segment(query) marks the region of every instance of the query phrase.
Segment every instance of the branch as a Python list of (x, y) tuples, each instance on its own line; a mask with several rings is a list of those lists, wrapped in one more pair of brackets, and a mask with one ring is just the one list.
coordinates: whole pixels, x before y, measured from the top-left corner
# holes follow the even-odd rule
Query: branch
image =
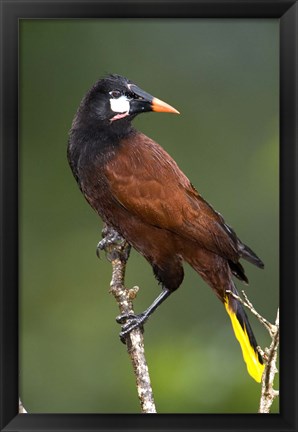
[[(125, 270), (131, 247), (116, 231), (106, 225), (102, 232), (103, 240), (98, 244), (97, 251), (101, 250), (105, 250), (107, 258), (112, 263), (112, 277), (110, 285), (110, 291), (116, 299), (121, 314), (134, 314), (133, 305), (132, 301), (136, 297), (139, 287), (134, 287), (131, 289), (126, 289), (124, 285)], [(143, 334), (140, 328), (135, 328), (129, 334), (126, 339), (127, 350), (133, 367), (142, 413), (156, 413), (156, 411), (149, 373), (145, 355)]]
[(19, 399), (19, 413), (22, 414), (26, 414), (27, 412), (23, 405), (23, 404), (20, 398)]
[(259, 351), (265, 362), (265, 367), (262, 378), (262, 383), (260, 403), (258, 413), (270, 413), (270, 409), (275, 398), (279, 395), (279, 391), (274, 389), (273, 386), (275, 375), (278, 371), (276, 366), (277, 358), (277, 352), (279, 344), (279, 309), (277, 310), (277, 314), (275, 324), (271, 323), (263, 317), (257, 312), (244, 291), (242, 291), (245, 300), (229, 290), (230, 291), (226, 291), (251, 311), (268, 331), (272, 340), (269, 348), (265, 348), (265, 352), (259, 347)]
[(278, 371), (276, 365), (278, 345), (279, 345), (279, 309), (278, 309), (274, 327), (276, 328), (275, 334), (272, 335), (272, 341), (269, 349), (265, 350), (266, 357), (268, 358), (267, 363), (262, 379), (262, 387), (260, 403), (259, 409), (259, 413), (270, 413), (270, 409), (274, 399), (279, 395), (279, 391), (273, 389), (273, 384), (275, 375)]

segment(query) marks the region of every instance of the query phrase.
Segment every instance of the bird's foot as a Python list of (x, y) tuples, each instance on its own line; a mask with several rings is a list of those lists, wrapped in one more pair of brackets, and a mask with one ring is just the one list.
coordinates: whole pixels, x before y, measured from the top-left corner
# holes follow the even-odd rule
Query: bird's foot
[(114, 245), (120, 244), (124, 240), (123, 239), (117, 231), (110, 227), (106, 226), (102, 231), (102, 235), (103, 239), (102, 240), (98, 242), (96, 250), (97, 255), (99, 258), (100, 252), (100, 251), (105, 250)]
[(125, 345), (127, 337), (132, 330), (138, 327), (139, 327), (143, 334), (144, 330), (144, 329), (143, 325), (147, 319), (149, 317), (144, 313), (142, 313), (138, 315), (134, 314), (124, 314), (117, 316), (116, 320), (117, 322), (118, 323), (122, 325), (121, 330), (119, 334), (120, 339)]
[[(100, 258), (100, 253), (103, 249), (109, 258), (113, 259), (113, 256), (109, 256), (115, 254), (116, 249), (122, 252), (126, 252), (123, 257), (123, 258), (127, 260), (130, 251), (130, 247), (127, 247), (127, 242), (116, 230), (109, 226), (105, 226), (102, 232), (103, 239), (97, 244), (96, 251), (98, 258)], [(113, 252), (114, 249), (114, 254)]]

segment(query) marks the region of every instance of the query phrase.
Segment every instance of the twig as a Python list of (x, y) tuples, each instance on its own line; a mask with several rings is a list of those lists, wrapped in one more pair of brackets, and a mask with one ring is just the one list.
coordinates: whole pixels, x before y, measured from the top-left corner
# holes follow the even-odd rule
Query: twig
[(262, 381), (262, 386), (260, 404), (259, 409), (259, 413), (270, 413), (270, 409), (274, 399), (279, 395), (279, 390), (274, 390), (273, 385), (275, 375), (278, 371), (276, 365), (278, 345), (279, 345), (279, 309), (278, 309), (276, 318), (275, 322), (276, 332), (272, 337), (272, 341), (270, 346), (268, 350), (264, 350), (268, 359), (265, 370), (263, 374)]
[(23, 405), (23, 404), (20, 398), (19, 399), (19, 413), (22, 414), (26, 414), (27, 412)]
[(264, 326), (268, 331), (272, 339), (275, 335), (277, 331), (277, 326), (272, 324), (257, 312), (252, 304), (249, 300), (244, 290), (242, 290), (242, 293), (245, 299), (245, 301), (240, 297), (234, 293), (228, 290), (227, 290), (233, 297), (239, 301), (246, 307), (250, 310), (252, 314), (256, 316), (256, 317)]
[[(116, 299), (121, 314), (134, 314), (133, 305), (132, 301), (137, 296), (138, 286), (131, 289), (126, 289), (124, 285), (125, 270), (130, 251), (130, 245), (116, 231), (111, 228), (106, 226), (103, 230), (103, 235), (104, 239), (98, 244), (98, 249), (104, 249), (106, 253), (107, 259), (112, 263), (112, 277), (110, 285), (110, 291)], [(136, 380), (137, 390), (141, 406), (142, 413), (156, 413), (156, 411), (147, 362), (145, 356), (143, 333), (140, 328), (134, 328), (126, 338), (127, 350), (131, 360)]]
[(277, 356), (277, 352), (279, 344), (279, 309), (277, 310), (277, 314), (275, 324), (271, 323), (263, 317), (257, 312), (244, 291), (242, 291), (245, 301), (240, 297), (228, 289), (227, 292), (231, 295), (251, 311), (265, 327), (269, 333), (272, 340), (270, 347), (262, 351), (260, 347), (258, 347), (261, 355), (266, 363), (262, 378), (262, 383), (260, 403), (258, 413), (270, 413), (270, 409), (275, 398), (279, 395), (279, 391), (274, 389), (273, 386), (275, 375), (278, 371), (276, 366)]

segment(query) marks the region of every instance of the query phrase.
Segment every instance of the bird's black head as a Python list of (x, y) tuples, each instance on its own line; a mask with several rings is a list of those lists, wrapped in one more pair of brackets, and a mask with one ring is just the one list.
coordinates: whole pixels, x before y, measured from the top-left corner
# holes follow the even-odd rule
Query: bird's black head
[(141, 89), (131, 81), (119, 75), (112, 74), (96, 82), (94, 86), (89, 91), (84, 98), (80, 106), (78, 113), (86, 121), (99, 122), (101, 126), (115, 126), (121, 124), (129, 123), (137, 114), (152, 111), (161, 112), (178, 113), (178, 111), (169, 105), (147, 93)]

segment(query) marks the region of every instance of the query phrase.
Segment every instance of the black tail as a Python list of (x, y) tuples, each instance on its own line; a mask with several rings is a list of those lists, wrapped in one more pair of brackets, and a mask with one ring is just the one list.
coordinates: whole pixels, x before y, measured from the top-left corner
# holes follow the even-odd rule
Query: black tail
[(260, 268), (264, 268), (264, 264), (260, 258), (246, 245), (242, 243), (240, 243), (239, 246), (239, 252), (242, 258), (255, 265)]

